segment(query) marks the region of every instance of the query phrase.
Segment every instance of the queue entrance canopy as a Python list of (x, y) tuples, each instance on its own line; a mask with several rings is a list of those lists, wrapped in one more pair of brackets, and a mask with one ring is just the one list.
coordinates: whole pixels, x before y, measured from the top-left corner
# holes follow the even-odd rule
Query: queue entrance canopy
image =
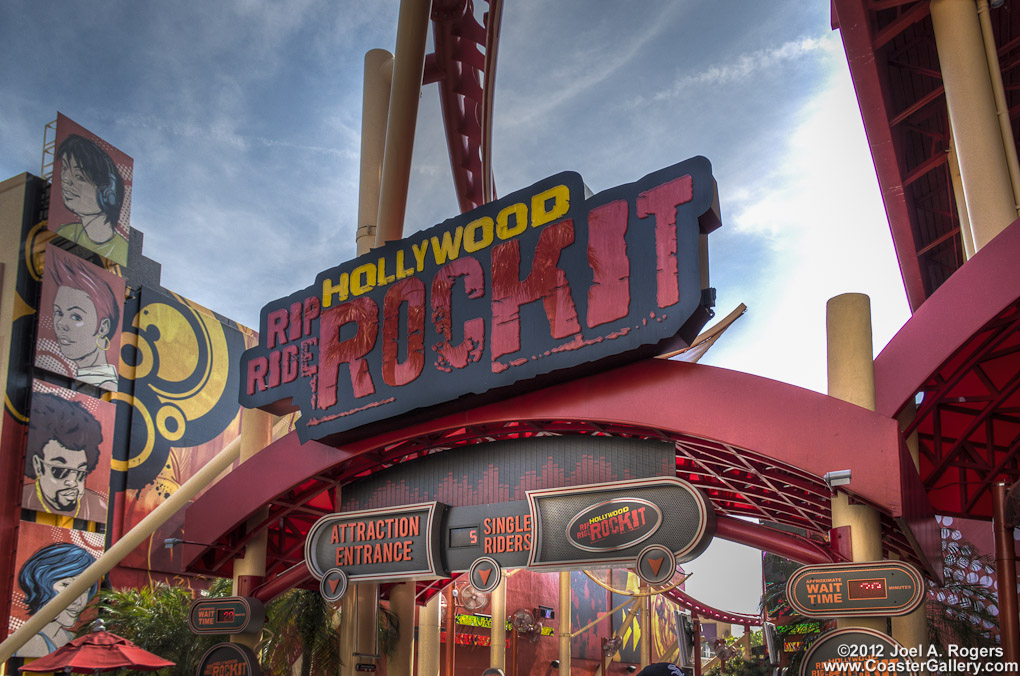
[(580, 175), (564, 172), (319, 274), (312, 286), (267, 304), (261, 312), (260, 343), (242, 356), (241, 404), (277, 413), (301, 409), (297, 430), (302, 441), (316, 439), (334, 443), (368, 434), (400, 415), (405, 422), (507, 396), (689, 345), (712, 315), (713, 293), (701, 283), (707, 276), (702, 236), (720, 226), (716, 186), (708, 159), (696, 157), (587, 198)]

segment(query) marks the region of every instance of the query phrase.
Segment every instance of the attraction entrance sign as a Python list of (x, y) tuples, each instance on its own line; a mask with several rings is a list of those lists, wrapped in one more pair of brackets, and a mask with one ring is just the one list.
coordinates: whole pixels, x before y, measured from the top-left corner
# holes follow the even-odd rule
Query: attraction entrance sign
[(277, 412), (302, 409), (297, 428), (301, 440), (318, 439), (334, 442), (371, 433), (383, 421), (407, 414), (461, 408), (688, 345), (711, 316), (712, 290), (702, 287), (707, 248), (702, 237), (719, 226), (716, 186), (708, 160), (696, 157), (588, 198), (579, 174), (564, 172), (319, 274), (314, 285), (267, 304), (261, 312), (260, 343), (242, 356), (241, 405)]
[(879, 561), (858, 563), (809, 565), (798, 569), (787, 581), (786, 596), (794, 611), (807, 617), (820, 618), (862, 616), (901, 616), (914, 611), (920, 604), (927, 592), (923, 578), (913, 566), (900, 561)]
[(636, 567), (653, 584), (670, 580), (677, 564), (697, 558), (710, 543), (715, 529), (715, 515), (711, 504), (697, 488), (676, 477), (660, 477), (563, 488), (527, 491), (527, 500), (490, 505), (450, 507), (437, 502), (326, 515), (312, 526), (305, 543), (306, 566), (316, 579), (331, 583), (321, 587), (323, 595), (334, 600), (342, 595), (348, 581), (416, 579), (445, 577), (457, 572), (469, 572), (468, 580), (481, 591), (493, 588), (503, 568), (559, 569), (604, 567), (619, 564)]

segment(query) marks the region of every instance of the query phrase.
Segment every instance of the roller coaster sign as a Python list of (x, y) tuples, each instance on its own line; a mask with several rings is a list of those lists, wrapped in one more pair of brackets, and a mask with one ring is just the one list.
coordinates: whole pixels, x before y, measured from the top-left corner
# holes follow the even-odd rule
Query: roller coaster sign
[(319, 581), (322, 595), (333, 602), (343, 595), (349, 578), (352, 582), (439, 578), (467, 570), (469, 582), (479, 591), (492, 591), (505, 568), (558, 569), (603, 567), (616, 565), (635, 566), (643, 579), (657, 585), (671, 580), (677, 564), (696, 558), (710, 543), (716, 526), (713, 506), (696, 487), (676, 477), (656, 477), (582, 486), (526, 491), (527, 500), (472, 506), (450, 506), (434, 502), (397, 507), (330, 514), (319, 519), (309, 531), (305, 545), (305, 560), (309, 571)]
[(280, 413), (300, 408), (299, 438), (337, 442), (381, 430), (383, 421), (410, 414), (412, 420), (465, 407), (686, 346), (712, 315), (713, 291), (703, 287), (707, 262), (704, 235), (720, 226), (715, 182), (708, 159), (696, 157), (588, 198), (579, 174), (561, 173), (319, 274), (312, 286), (265, 305), (260, 316), (260, 343), (242, 356), (241, 404)]

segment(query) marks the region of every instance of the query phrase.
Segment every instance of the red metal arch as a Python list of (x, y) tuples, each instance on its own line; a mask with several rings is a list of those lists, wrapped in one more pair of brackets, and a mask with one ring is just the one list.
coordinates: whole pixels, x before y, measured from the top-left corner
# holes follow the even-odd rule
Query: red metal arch
[[(184, 555), (191, 571), (228, 575), (235, 556), (255, 534), (269, 528), (269, 578), (280, 575), (302, 560), (304, 535), (316, 518), (336, 510), (338, 487), (380, 469), (457, 446), (510, 438), (567, 434), (656, 438), (675, 444), (677, 475), (697, 485), (708, 495), (721, 517), (752, 517), (802, 528), (820, 542), (830, 529), (829, 493), (820, 477), (829, 470), (852, 469), (854, 498), (875, 505), (883, 514), (883, 534), (887, 549), (930, 568), (932, 545), (937, 546), (938, 532), (931, 515), (916, 498), (921, 485), (902, 447), (894, 420), (829, 397), (766, 379), (702, 365), (660, 360), (649, 360), (355, 442), (338, 449), (311, 442), (301, 445), (293, 434), (278, 441), (233, 471), (189, 508), (186, 518), (187, 540), (216, 544), (212, 547), (189, 546)], [(266, 507), (269, 513), (258, 524), (245, 525)]]

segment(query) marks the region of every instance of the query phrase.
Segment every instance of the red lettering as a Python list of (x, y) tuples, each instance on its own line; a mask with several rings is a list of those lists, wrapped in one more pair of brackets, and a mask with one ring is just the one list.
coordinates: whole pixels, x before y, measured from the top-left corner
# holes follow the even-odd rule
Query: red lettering
[(365, 539), (365, 525), (362, 521), (356, 524), (356, 540), (361, 541)]
[(301, 326), (302, 302), (295, 302), (290, 306), (288, 333), (288, 339), (291, 341), (295, 341), (301, 338)]
[[(424, 283), (415, 276), (396, 283), (387, 290), (384, 299), (383, 321), (382, 372), (384, 381), (391, 386), (401, 386), (410, 383), (421, 374), (424, 364), (424, 318), (425, 292)], [(407, 356), (404, 362), (399, 363), (400, 319), (400, 311), (402, 304), (407, 306)]]
[(250, 360), (247, 365), (247, 394), (250, 396), (254, 394), (256, 386), (260, 392), (268, 389), (266, 382), (266, 377), (268, 373), (268, 359), (264, 357), (257, 357)]
[[(339, 369), (341, 364), (349, 364), (353, 393), (356, 398), (364, 397), (373, 394), (375, 390), (364, 356), (375, 346), (378, 330), (378, 306), (370, 297), (362, 297), (328, 309), (322, 313), (320, 321), (320, 372), (317, 388), (315, 407), (319, 409), (327, 409), (338, 403)], [(348, 324), (355, 324), (356, 334), (346, 340), (340, 341), (341, 329)]]
[(637, 199), (637, 213), (639, 218), (645, 218), (651, 215), (655, 216), (655, 231), (657, 270), (657, 301), (660, 309), (676, 304), (679, 300), (679, 290), (677, 254), (676, 207), (693, 200), (692, 176), (687, 175), (656, 187), (639, 195)]
[(267, 334), (267, 341), (266, 345), (268, 349), (272, 349), (279, 343), (284, 343), (288, 342), (285, 333), (289, 314), (287, 309), (279, 309), (268, 313), (266, 330)]
[(306, 336), (311, 335), (311, 322), (315, 319), (319, 317), (320, 311), (320, 302), (318, 296), (310, 296), (304, 300), (303, 307), (303, 317), (302, 334)]
[(457, 346), (452, 345), (452, 289), (457, 278), (461, 276), (464, 280), (464, 293), (469, 298), (481, 298), (485, 291), (484, 275), (480, 263), (475, 257), (460, 258), (447, 264), (438, 270), (433, 279), (431, 293), (432, 321), (437, 333), (442, 337), (442, 341), (433, 348), (439, 356), (437, 367), (441, 370), (449, 370), (453, 368), (464, 368), (470, 363), (480, 361), (484, 349), (485, 331), (485, 321), (481, 318), (475, 318), (465, 321), (463, 325), (463, 338)]
[(269, 375), (267, 381), (270, 388), (276, 387), (280, 384), (281, 378), (281, 351), (272, 351), (269, 356)]
[(542, 299), (552, 338), (559, 339), (581, 332), (576, 310), (565, 273), (557, 266), (561, 251), (574, 241), (573, 221), (568, 219), (546, 227), (540, 234), (530, 273), (524, 281), (520, 281), (520, 240), (512, 240), (494, 247), (492, 251), (492, 360), (520, 350), (520, 306)]
[(626, 201), (618, 200), (591, 210), (588, 219), (589, 236), (588, 251), (588, 261), (593, 273), (593, 282), (588, 291), (587, 327), (591, 328), (624, 317), (629, 313), (630, 293), (629, 281), (630, 269), (625, 238), (627, 232), (629, 209)]
[(288, 345), (283, 348), (282, 353), (283, 357), (282, 364), (282, 383), (288, 383), (293, 381), (297, 378), (299, 371), (299, 348), (295, 345)]
[(335, 544), (339, 543), (339, 531), (338, 526), (334, 525), (331, 530), (331, 536), (330, 543)]
[(470, 543), (473, 544), (477, 544), (477, 529), (473, 529), (469, 531)]

